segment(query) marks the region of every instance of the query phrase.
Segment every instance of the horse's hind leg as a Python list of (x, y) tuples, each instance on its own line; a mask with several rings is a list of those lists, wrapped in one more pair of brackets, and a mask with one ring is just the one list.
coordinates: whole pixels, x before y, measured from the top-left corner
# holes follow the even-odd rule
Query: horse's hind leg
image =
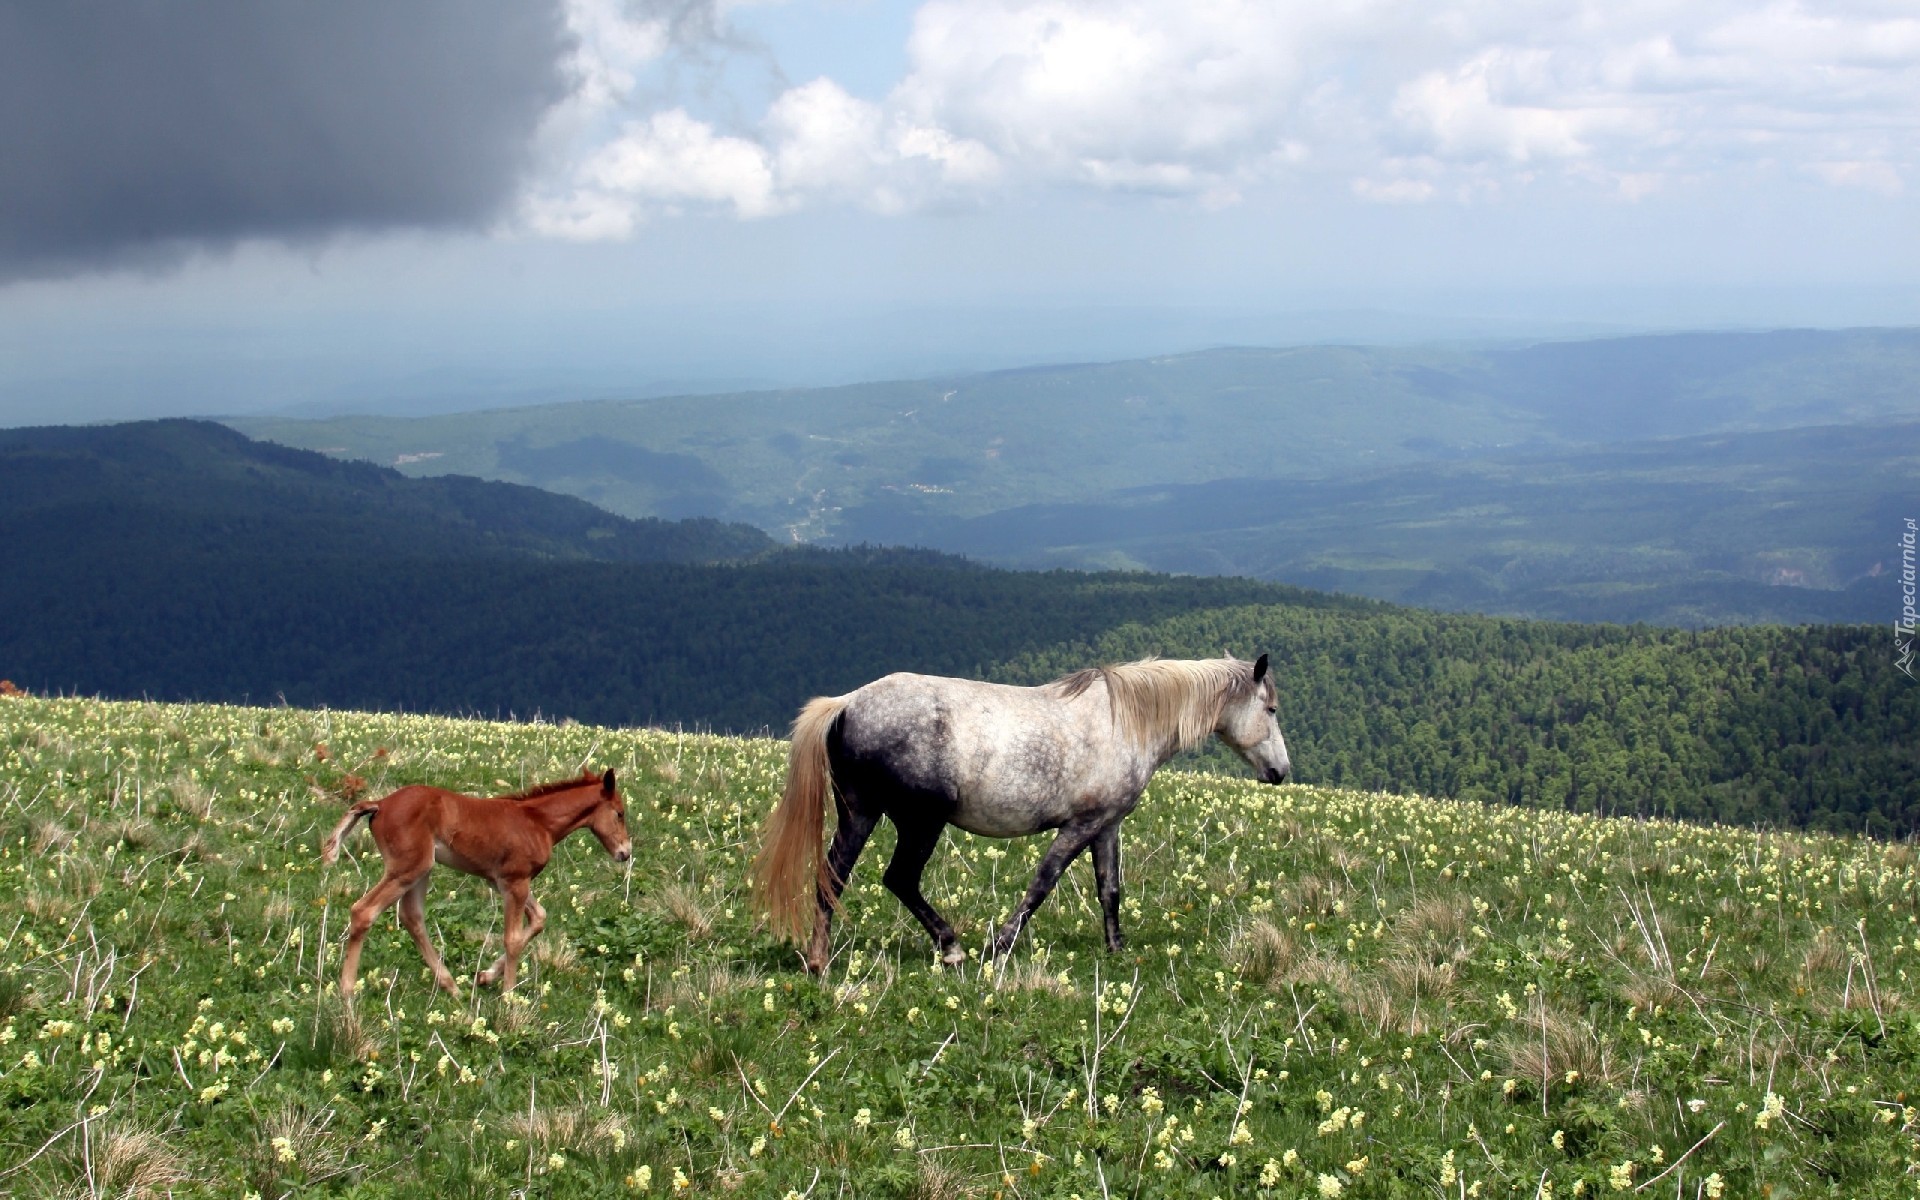
[(814, 931), (806, 952), (807, 969), (815, 975), (825, 970), (830, 950), (830, 929), (832, 914), (853, 867), (877, 823), (877, 818), (859, 811), (836, 792), (837, 826), (827, 857), (828, 878), (818, 894), (818, 907)]
[(1091, 822), (1070, 824), (1061, 828), (1054, 841), (1042, 859), (1027, 892), (1009, 919), (996, 936), (992, 946), (992, 956), (997, 957), (1007, 954), (1017, 940), (1026, 922), (1055, 887), (1060, 876), (1071, 862), (1096, 837), (1100, 826)]
[(925, 898), (920, 887), (925, 868), (944, 828), (943, 820), (903, 821), (896, 813), (893, 820), (899, 833), (895, 851), (883, 878), (885, 884), (922, 924), (935, 942), (936, 951), (946, 965), (953, 966), (965, 961), (965, 953), (958, 945), (954, 929)]
[(350, 998), (357, 984), (357, 975), (362, 946), (368, 932), (380, 914), (399, 900), (415, 882), (415, 878), (390, 870), (352, 906), (339, 988), (343, 1000)]
[(1122, 886), (1119, 824), (1117, 820), (1097, 833), (1091, 845), (1092, 859), (1099, 900), (1103, 911), (1106, 941), (1109, 951), (1117, 952), (1123, 948), (1124, 942), (1119, 919)]
[(423, 874), (403, 895), (400, 901), (400, 920), (412, 937), (421, 955), (433, 974), (437, 986), (450, 993), (456, 991), (455, 982), (430, 938), (424, 920), (424, 900), (429, 886), (430, 874)]

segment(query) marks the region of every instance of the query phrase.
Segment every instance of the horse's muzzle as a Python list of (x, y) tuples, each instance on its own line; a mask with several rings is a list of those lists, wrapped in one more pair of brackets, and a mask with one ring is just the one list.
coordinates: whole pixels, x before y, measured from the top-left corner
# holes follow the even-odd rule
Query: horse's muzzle
[(612, 852), (612, 856), (616, 862), (624, 863), (630, 860), (632, 856), (631, 847), (622, 847)]
[(1289, 768), (1268, 767), (1263, 774), (1263, 781), (1269, 784), (1279, 785), (1285, 782), (1289, 774)]

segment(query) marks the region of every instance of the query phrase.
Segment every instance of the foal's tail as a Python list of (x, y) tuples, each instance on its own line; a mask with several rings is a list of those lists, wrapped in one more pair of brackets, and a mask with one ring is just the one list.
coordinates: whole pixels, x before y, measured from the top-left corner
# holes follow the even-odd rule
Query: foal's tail
[(817, 895), (825, 895), (838, 907), (829, 884), (823, 846), (826, 799), (832, 784), (827, 748), (829, 731), (848, 703), (849, 696), (810, 700), (795, 721), (791, 736), (789, 768), (783, 798), (767, 822), (762, 847), (752, 867), (754, 900), (776, 934), (798, 943), (812, 931)]
[(364, 818), (370, 822), (379, 808), (381, 801), (377, 800), (360, 801), (352, 806), (322, 846), (322, 862), (329, 865), (336, 861), (342, 843), (355, 823)]

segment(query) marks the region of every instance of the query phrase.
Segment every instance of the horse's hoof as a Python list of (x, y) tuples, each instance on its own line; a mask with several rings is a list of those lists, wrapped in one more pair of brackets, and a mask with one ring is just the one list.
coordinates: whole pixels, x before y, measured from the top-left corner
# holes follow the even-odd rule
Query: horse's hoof
[(475, 981), (476, 987), (485, 987), (490, 986), (495, 982), (498, 977), (495, 973), (490, 970), (483, 970), (476, 975)]
[(957, 945), (948, 947), (941, 955), (941, 962), (948, 967), (959, 967), (967, 961), (967, 956), (964, 950)]

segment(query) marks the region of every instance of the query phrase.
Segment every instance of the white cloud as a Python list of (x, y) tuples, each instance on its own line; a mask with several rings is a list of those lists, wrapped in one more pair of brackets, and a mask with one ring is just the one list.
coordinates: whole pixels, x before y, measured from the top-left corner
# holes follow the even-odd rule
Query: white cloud
[(566, 117), (576, 131), (599, 129), (528, 206), (530, 225), (557, 236), (618, 237), (649, 216), (701, 204), (753, 218), (829, 203), (891, 213), (1042, 187), (1142, 193), (1213, 205), (1318, 176), (1342, 182), (1360, 200), (1398, 203), (1507, 197), (1549, 178), (1631, 202), (1655, 195), (1675, 179), (1787, 175), (1899, 195), (1920, 172), (1920, 19), (1900, 0), (1780, 0), (1757, 7), (1748, 0), (1525, 0), (1491, 6), (1467, 0), (1361, 0), (1312, 6), (1257, 0), (929, 0), (915, 13), (904, 76), (886, 97), (860, 98), (826, 77), (780, 91), (762, 113), (723, 129), (677, 103), (609, 129), (609, 116), (642, 95), (638, 82), (668, 47), (669, 28), (605, 0), (571, 0), (582, 86)]

